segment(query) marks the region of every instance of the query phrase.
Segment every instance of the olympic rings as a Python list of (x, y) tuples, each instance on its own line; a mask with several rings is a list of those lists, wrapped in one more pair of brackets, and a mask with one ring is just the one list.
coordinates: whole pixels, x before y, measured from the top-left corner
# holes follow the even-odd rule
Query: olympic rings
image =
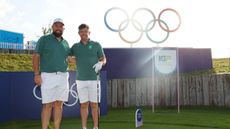
[[(144, 8), (140, 8), (138, 9), (133, 13), (132, 18), (133, 20), (131, 21), (137, 21), (133, 19), (135, 19), (135, 17), (136, 13), (142, 10), (144, 10), (148, 12), (152, 15), (154, 21), (156, 18), (154, 14), (150, 9)], [(148, 30), (147, 26), (145, 30), (141, 29), (140, 29), (137, 27), (136, 26), (134, 23), (135, 22), (132, 22), (134, 27), (141, 32), (145, 31), (143, 32), (145, 32), (149, 31), (153, 29), (155, 25), (155, 22), (153, 22), (153, 24), (151, 28), (149, 29)]]
[[(141, 31), (141, 33), (139, 37), (137, 37), (139, 38), (133, 41), (129, 41), (124, 38), (121, 34), (121, 32), (122, 31), (118, 31), (120, 38), (124, 41), (131, 44), (138, 42), (142, 37), (143, 33), (143, 31)], [(122, 24), (126, 22), (126, 20), (122, 22), (119, 26), (119, 30), (121, 29), (121, 26), (124, 25)], [(136, 21), (140, 27), (141, 29), (142, 30), (143, 30), (142, 27), (143, 28), (139, 22), (137, 21)], [(127, 24), (129, 21), (130, 20), (127, 20)], [(133, 22), (133, 21), (132, 20), (132, 22)]]
[[(146, 31), (146, 35), (149, 40), (153, 42), (158, 44), (162, 43), (167, 40), (167, 39), (169, 36), (169, 31), (168, 31), (167, 31), (167, 35), (166, 36), (163, 40), (159, 41), (156, 41), (151, 38), (148, 33), (148, 31)], [(155, 21), (158, 21), (160, 24), (161, 22), (166, 26), (167, 30), (170, 30), (169, 29), (168, 25), (162, 20), (156, 19), (153, 21), (153, 20), (148, 23), (146, 27), (146, 30), (152, 21), (153, 22), (155, 23)]]
[[(174, 32), (179, 29), (179, 28), (181, 24), (181, 18), (179, 14), (176, 10), (169, 8), (165, 8), (167, 9), (162, 10), (159, 15), (158, 18), (159, 19), (160, 19), (162, 14), (167, 11), (171, 11), (175, 13), (178, 17), (179, 18), (179, 22), (178, 26), (174, 29), (169, 30), (171, 29), (165, 29), (160, 22), (160, 20), (158, 20), (158, 22), (160, 26), (164, 31), (169, 32)], [(163, 23), (163, 22), (162, 21), (162, 23)]]
[(73, 90), (73, 87), (78, 85), (75, 84), (77, 83), (73, 83), (72, 86), (71, 86), (69, 91), (71, 95), (75, 98), (75, 101), (71, 104), (66, 103), (68, 102), (64, 102), (64, 105), (67, 106), (71, 107), (72, 106), (76, 105), (78, 101), (78, 96), (77, 91)]
[(37, 96), (36, 91), (36, 90), (38, 86), (36, 85), (33, 89), (33, 94), (36, 99), (41, 100), (42, 100), (42, 98)]
[[(179, 28), (181, 24), (181, 18), (178, 12), (175, 10), (171, 8), (168, 8), (164, 9), (159, 13), (158, 18), (157, 20), (155, 16), (155, 15), (150, 9), (146, 8), (139, 8), (133, 12), (132, 16), (130, 20), (128, 13), (123, 9), (119, 7), (113, 7), (109, 9), (108, 9), (105, 14), (104, 17), (104, 22), (106, 27), (110, 30), (114, 32), (118, 32), (120, 38), (125, 42), (131, 44), (137, 43), (141, 39), (144, 32), (149, 40), (150, 41), (154, 43), (159, 44), (164, 42), (168, 39), (169, 35), (170, 32), (174, 32), (179, 29)], [(115, 28), (113, 28), (108, 24), (107, 19), (108, 13), (115, 10), (118, 10), (125, 14), (126, 17), (127, 18), (122, 21), (121, 21), (120, 25), (118, 25), (117, 29)], [(166, 11), (170, 11), (176, 14), (179, 20), (179, 23), (176, 28), (170, 29), (166, 22), (161, 19), (162, 14), (166, 12)], [(130, 22), (132, 22), (132, 24), (136, 30), (137, 30), (140, 32), (140, 36), (135, 40), (131, 41), (124, 38), (121, 33), (123, 31), (127, 28)], [(149, 34), (149, 30), (150, 32), (155, 26), (157, 21), (161, 29), (167, 33), (166, 37), (159, 41), (153, 40)], [(150, 13), (153, 19), (150, 21), (148, 23), (144, 28), (143, 30), (143, 28), (139, 21), (135, 19), (136, 14), (140, 11), (146, 11), (148, 11), (146, 12)], [(162, 25), (163, 23), (164, 25), (164, 26)], [(148, 26), (152, 25), (151, 26), (151, 27)]]
[[(77, 86), (76, 83), (73, 83), (69, 90), (71, 96), (75, 98), (75, 101), (74, 102), (70, 104), (66, 102), (64, 102), (64, 105), (70, 107), (76, 105), (78, 101), (78, 96), (77, 91), (73, 90), (74, 86)], [(38, 96), (37, 97), (36, 90), (38, 88), (37, 84), (33, 89), (33, 94), (36, 99), (41, 100), (42, 100), (42, 98)]]
[(104, 16), (104, 22), (107, 28), (111, 30), (112, 31), (117, 32), (122, 31), (126, 29), (129, 23), (127, 21), (127, 23), (124, 28), (122, 28), (118, 30), (119, 29), (114, 29), (109, 26), (107, 22), (107, 19), (106, 19), (109, 12), (115, 10), (120, 10), (121, 11), (126, 15), (127, 19), (125, 20), (129, 21), (129, 17), (127, 12), (123, 9), (118, 7), (112, 7), (114, 8), (110, 8), (109, 11), (108, 9)]

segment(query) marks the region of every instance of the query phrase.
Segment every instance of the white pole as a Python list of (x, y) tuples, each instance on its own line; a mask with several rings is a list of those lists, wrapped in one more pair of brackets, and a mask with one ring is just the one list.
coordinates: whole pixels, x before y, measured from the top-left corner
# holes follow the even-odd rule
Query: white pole
[(175, 63), (177, 63), (176, 67), (177, 65), (177, 104), (178, 114), (180, 111), (180, 91), (179, 93), (180, 89), (179, 91), (180, 86), (179, 88), (180, 83), (180, 79), (179, 75), (180, 77), (179, 72), (180, 72), (179, 69), (179, 50), (177, 46), (176, 52), (176, 56), (177, 60), (176, 58), (177, 62)]
[(155, 69), (154, 67), (155, 67), (154, 61), (155, 63), (155, 59), (153, 58), (155, 58), (154, 51), (154, 47), (152, 47), (152, 112), (154, 112), (154, 89), (155, 85), (154, 87), (155, 82), (154, 78), (155, 80), (155, 75), (154, 77), (155, 71), (154, 73)]

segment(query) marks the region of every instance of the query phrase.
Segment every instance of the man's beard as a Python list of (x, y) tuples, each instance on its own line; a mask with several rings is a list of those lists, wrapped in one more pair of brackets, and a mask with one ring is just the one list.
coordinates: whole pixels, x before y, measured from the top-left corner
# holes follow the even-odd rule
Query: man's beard
[(56, 33), (58, 32), (54, 32), (52, 33), (56, 36), (54, 37), (61, 37), (63, 33), (64, 32), (60, 32)]

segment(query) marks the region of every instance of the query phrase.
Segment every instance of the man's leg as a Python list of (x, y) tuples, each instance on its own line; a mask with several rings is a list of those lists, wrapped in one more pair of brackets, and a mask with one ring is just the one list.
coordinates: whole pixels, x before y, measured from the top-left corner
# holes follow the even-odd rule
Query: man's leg
[(48, 104), (43, 104), (42, 109), (41, 117), (42, 119), (42, 129), (48, 129), (48, 127), (51, 115), (53, 103), (46, 103)]
[(81, 115), (82, 128), (86, 128), (87, 127), (87, 123), (88, 113), (89, 102), (85, 102), (87, 103), (81, 103), (80, 109)]
[(90, 102), (91, 109), (92, 111), (92, 115), (94, 126), (94, 128), (98, 128), (98, 116), (99, 118), (98, 113), (99, 115), (98, 111), (99, 107), (98, 109), (98, 103), (96, 103)]
[(62, 115), (63, 107), (62, 109), (63, 105), (63, 102), (61, 101), (55, 101), (54, 104), (54, 115), (53, 113), (54, 119), (54, 129), (59, 129), (60, 128), (61, 118), (62, 120)]

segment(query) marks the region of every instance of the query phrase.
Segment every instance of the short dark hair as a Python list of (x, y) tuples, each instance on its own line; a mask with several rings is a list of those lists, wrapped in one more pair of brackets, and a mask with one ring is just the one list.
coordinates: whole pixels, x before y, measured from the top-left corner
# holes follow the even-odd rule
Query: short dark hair
[(89, 29), (89, 26), (86, 24), (83, 24), (79, 25), (78, 29), (80, 30), (85, 28)]

